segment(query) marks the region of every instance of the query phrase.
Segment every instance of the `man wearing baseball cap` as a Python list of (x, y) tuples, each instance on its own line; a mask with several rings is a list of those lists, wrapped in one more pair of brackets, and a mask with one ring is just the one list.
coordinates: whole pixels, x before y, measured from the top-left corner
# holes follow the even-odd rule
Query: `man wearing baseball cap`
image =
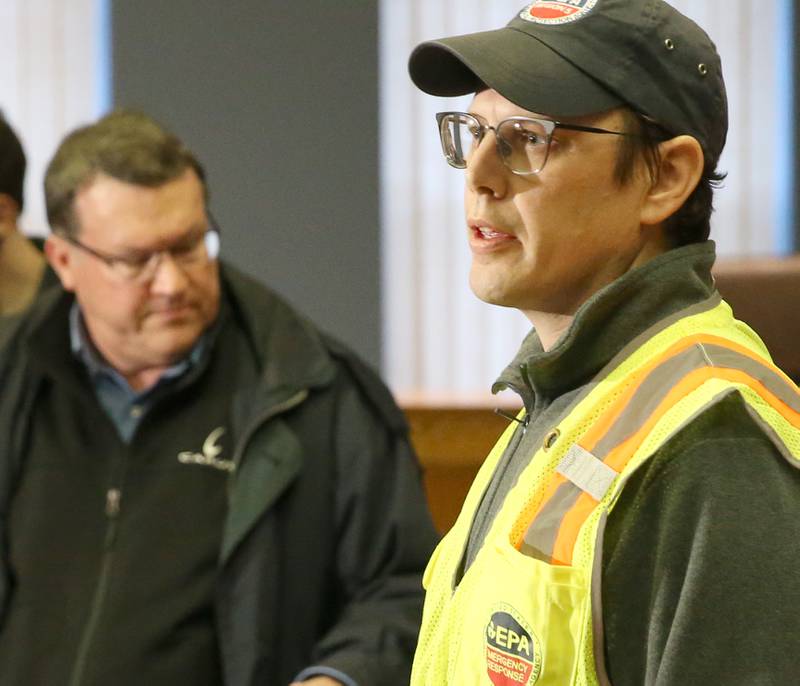
[(425, 575), (426, 605), (411, 684), (521, 684), (546, 686), (591, 685), (784, 684), (800, 682), (800, 667), (793, 644), (800, 631), (800, 584), (797, 573), (797, 524), (800, 519), (800, 396), (750, 328), (735, 319), (713, 284), (714, 243), (708, 240), (713, 189), (724, 176), (715, 170), (727, 134), (727, 103), (719, 56), (704, 30), (662, 0), (538, 0), (523, 7), (504, 28), (422, 43), (412, 53), (408, 69), (417, 87), (438, 97), (475, 94), (468, 112), (441, 112), (437, 117), (444, 155), (451, 166), (465, 170), (466, 233), (472, 255), (470, 284), (485, 302), (521, 310), (534, 327), (492, 389), (517, 391), (525, 406), (485, 460), (456, 523), (432, 557)]

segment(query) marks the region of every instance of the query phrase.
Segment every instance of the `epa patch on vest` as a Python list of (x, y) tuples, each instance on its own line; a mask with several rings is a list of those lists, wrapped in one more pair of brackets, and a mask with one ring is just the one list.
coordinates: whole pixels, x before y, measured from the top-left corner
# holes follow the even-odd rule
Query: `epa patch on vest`
[(541, 653), (538, 640), (516, 610), (508, 605), (496, 606), (486, 627), (485, 636), (487, 673), (494, 686), (531, 686), (538, 679), (541, 668)]

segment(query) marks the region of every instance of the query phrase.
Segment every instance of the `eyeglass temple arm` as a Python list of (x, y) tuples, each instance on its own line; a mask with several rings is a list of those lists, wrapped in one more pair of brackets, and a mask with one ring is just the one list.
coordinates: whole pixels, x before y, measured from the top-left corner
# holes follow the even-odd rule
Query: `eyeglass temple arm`
[(221, 235), (221, 228), (214, 215), (209, 208), (206, 208), (206, 213), (209, 219), (210, 227), (212, 230), (216, 231), (217, 234)]
[(615, 131), (594, 127), (575, 124), (567, 124), (559, 122), (555, 122), (557, 128), (569, 130), (605, 134), (625, 136), (629, 136), (636, 135), (629, 132), (619, 131)]

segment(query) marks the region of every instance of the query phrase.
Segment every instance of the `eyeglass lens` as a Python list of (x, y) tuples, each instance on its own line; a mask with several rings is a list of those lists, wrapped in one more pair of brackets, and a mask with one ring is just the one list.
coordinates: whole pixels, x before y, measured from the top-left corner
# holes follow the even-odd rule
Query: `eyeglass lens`
[[(498, 152), (506, 165), (513, 171), (521, 173), (535, 173), (541, 170), (547, 158), (549, 133), (543, 124), (534, 120), (524, 119), (520, 120), (511, 119), (501, 122), (496, 131)], [(450, 164), (458, 168), (465, 168), (472, 154), (480, 143), (485, 133), (485, 128), (473, 117), (457, 113), (449, 113), (442, 118), (440, 132), (444, 154)]]
[(163, 251), (154, 252), (140, 260), (119, 260), (113, 263), (113, 267), (124, 279), (145, 280), (152, 278), (166, 253), (169, 253), (171, 259), (180, 266), (189, 266), (214, 260), (219, 255), (220, 239), (218, 232), (212, 229), (192, 240)]

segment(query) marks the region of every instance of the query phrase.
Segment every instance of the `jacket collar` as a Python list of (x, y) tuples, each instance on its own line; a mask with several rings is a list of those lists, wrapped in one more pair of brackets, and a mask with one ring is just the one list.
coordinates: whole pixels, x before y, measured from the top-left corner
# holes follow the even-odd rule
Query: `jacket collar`
[(247, 336), (260, 369), (260, 378), (255, 392), (261, 403), (280, 403), (302, 391), (325, 386), (331, 382), (335, 373), (335, 366), (317, 330), (312, 323), (292, 309), (270, 289), (248, 277), (229, 265), (223, 265), (221, 272), (223, 291), (226, 295), (232, 316), (236, 318)]
[(234, 459), (236, 467), (229, 484), (229, 509), (224, 526), (220, 558), (223, 566), (264, 513), (295, 479), (302, 468), (302, 450), (297, 437), (283, 421), (268, 421), (301, 403), (312, 389), (326, 386), (333, 380), (336, 368), (315, 327), (271, 291), (227, 265), (221, 271), (223, 290), (232, 317), (237, 320), (249, 342), (259, 367), (259, 378), (251, 388), (239, 390), (233, 399), (232, 418), (239, 437)]
[[(226, 314), (235, 318), (244, 331), (259, 369), (259, 378), (252, 388), (247, 391), (239, 404), (252, 410), (282, 403), (298, 393), (327, 385), (334, 378), (335, 366), (316, 328), (306, 319), (297, 313), (272, 291), (228, 264), (220, 263), (220, 274), (223, 297), (222, 309), (227, 309)], [(42, 326), (47, 326), (58, 308), (67, 314), (74, 297), (60, 288), (51, 288), (42, 294), (26, 315), (7, 319), (0, 328), (0, 343), (10, 342), (18, 334), (25, 338), (36, 337)], [(64, 321), (63, 340), (68, 351), (69, 347), (68, 322)]]
[(529, 333), (511, 364), (506, 368), (492, 387), (494, 394), (509, 387), (520, 394), (529, 412), (588, 382), (630, 341), (660, 320), (710, 296), (715, 291), (710, 269), (716, 256), (713, 240), (673, 249), (630, 271), (596, 293), (579, 308), (571, 325), (554, 347), (545, 353), (535, 329)]

